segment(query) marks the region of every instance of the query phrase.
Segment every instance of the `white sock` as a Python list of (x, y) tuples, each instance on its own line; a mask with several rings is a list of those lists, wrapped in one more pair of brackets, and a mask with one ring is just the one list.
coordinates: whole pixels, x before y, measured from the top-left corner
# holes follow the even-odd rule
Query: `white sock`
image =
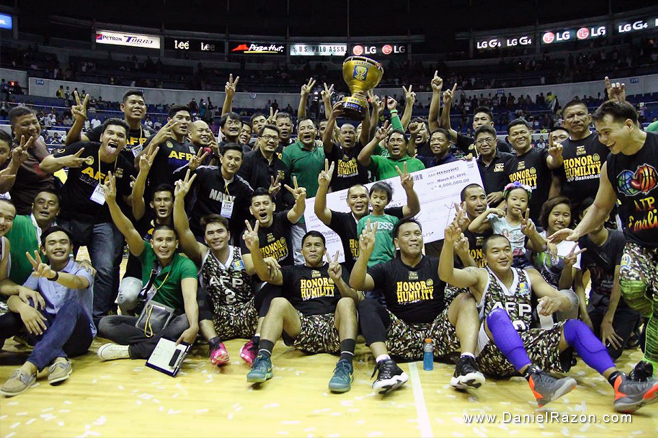
[(475, 356), (471, 353), (462, 353), (461, 356), (462, 357), (466, 356), (471, 358), (474, 359), (475, 359)]
[(376, 359), (376, 363), (380, 363), (382, 361), (389, 360), (390, 358), (391, 357), (387, 354), (385, 354), (378, 356)]

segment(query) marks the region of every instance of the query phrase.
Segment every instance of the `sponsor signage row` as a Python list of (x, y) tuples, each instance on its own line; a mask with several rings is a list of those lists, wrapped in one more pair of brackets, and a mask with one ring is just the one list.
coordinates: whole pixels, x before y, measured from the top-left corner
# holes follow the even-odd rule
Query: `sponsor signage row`
[(281, 43), (261, 42), (231, 42), (230, 45), (229, 52), (232, 54), (259, 55), (286, 55), (286, 44)]
[(145, 48), (156, 49), (160, 49), (160, 36), (154, 35), (132, 33), (130, 32), (121, 32), (102, 30), (97, 30), (95, 38), (97, 44), (103, 44)]
[(165, 40), (165, 49), (170, 50), (194, 52), (220, 53), (224, 53), (224, 42), (205, 39), (179, 38), (171, 38), (167, 37)]

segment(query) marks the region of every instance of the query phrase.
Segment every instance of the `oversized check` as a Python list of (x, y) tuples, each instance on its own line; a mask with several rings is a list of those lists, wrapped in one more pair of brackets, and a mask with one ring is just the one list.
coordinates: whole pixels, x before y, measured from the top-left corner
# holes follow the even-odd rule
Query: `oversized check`
[[(476, 160), (465, 161), (459, 160), (454, 162), (412, 173), (414, 181), (414, 188), (421, 203), (421, 211), (416, 217), (422, 225), (424, 242), (427, 243), (443, 239), (445, 229), (454, 217), (454, 203), (459, 203), (461, 190), (466, 186), (473, 183), (483, 186)], [(344, 261), (343, 247), (337, 234), (322, 223), (314, 213), (315, 198), (311, 198), (306, 201), (305, 218), (307, 230), (318, 230), (325, 236), (327, 243), (327, 253), (333, 256), (337, 250), (340, 254), (340, 262)], [(346, 212), (350, 211), (346, 201), (347, 189), (327, 194), (327, 207), (333, 211)], [(392, 200), (388, 207), (398, 207), (406, 204), (406, 194), (400, 183), (399, 176), (385, 180), (392, 185), (394, 191)], [(370, 183), (366, 185), (368, 189), (375, 183)]]

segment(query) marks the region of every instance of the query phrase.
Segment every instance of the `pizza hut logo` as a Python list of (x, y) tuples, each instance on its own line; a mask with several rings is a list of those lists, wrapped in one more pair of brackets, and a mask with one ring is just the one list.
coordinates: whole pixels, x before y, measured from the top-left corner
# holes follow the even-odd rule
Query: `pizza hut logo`
[(285, 50), (285, 45), (269, 44), (271, 45), (262, 45), (254, 43), (247, 44), (243, 43), (238, 45), (230, 51), (233, 53), (256, 54), (284, 54)]

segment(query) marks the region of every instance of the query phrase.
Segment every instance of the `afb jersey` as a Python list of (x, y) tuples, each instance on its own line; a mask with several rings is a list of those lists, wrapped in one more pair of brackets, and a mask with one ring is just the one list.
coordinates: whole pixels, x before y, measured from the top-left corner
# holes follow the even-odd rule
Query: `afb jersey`
[(596, 196), (599, 184), (601, 167), (608, 156), (609, 152), (608, 148), (600, 142), (596, 134), (591, 134), (587, 137), (580, 140), (574, 140), (568, 139), (563, 144), (563, 166), (553, 172), (560, 177), (562, 184), (562, 190), (561, 194), (571, 199), (573, 204), (578, 205), (586, 198), (592, 196)]
[(203, 260), (199, 273), (200, 278), (205, 289), (212, 302), (214, 309), (222, 306), (248, 302), (253, 298), (254, 294), (251, 283), (251, 278), (246, 272), (240, 248), (229, 245), (229, 255), (226, 265), (222, 264), (209, 249)]
[[(314, 268), (306, 266), (282, 266), (281, 269), (283, 279), (282, 286), (282, 296), (287, 299), (295, 308), (305, 316), (327, 314), (334, 314), (338, 302), (341, 297), (340, 292), (328, 273), (328, 265), (326, 262), (322, 267)], [(342, 277), (345, 282), (349, 284), (349, 275), (346, 270), (342, 270)]]
[(621, 204), (619, 211), (623, 223), (626, 239), (645, 247), (658, 248), (658, 134), (648, 133), (643, 147), (636, 154), (628, 156), (621, 153), (609, 155), (607, 161), (607, 176)]
[(485, 320), (492, 310), (499, 307), (505, 310), (509, 315), (514, 327), (517, 331), (522, 332), (530, 329), (532, 325), (532, 288), (530, 280), (526, 272), (522, 269), (512, 268), (514, 278), (511, 287), (508, 289), (488, 267), (486, 269), (489, 276), (488, 282), (478, 305), (480, 319)]
[[(146, 126), (142, 125), (137, 129), (130, 129), (127, 136), (125, 148), (121, 152), (126, 158), (132, 161), (142, 150), (143, 146), (150, 137), (156, 133), (153, 130)], [(85, 133), (89, 141), (100, 142), (100, 137), (102, 133), (102, 125), (99, 126)]]
[(414, 267), (406, 265), (397, 257), (385, 263), (378, 264), (368, 269), (368, 273), (375, 282), (375, 290), (379, 290), (383, 293), (386, 300), (388, 310), (400, 319), (407, 323), (432, 323), (445, 308), (444, 299), (445, 283), (438, 278), (438, 258), (431, 258), (423, 255), (421, 261)]

